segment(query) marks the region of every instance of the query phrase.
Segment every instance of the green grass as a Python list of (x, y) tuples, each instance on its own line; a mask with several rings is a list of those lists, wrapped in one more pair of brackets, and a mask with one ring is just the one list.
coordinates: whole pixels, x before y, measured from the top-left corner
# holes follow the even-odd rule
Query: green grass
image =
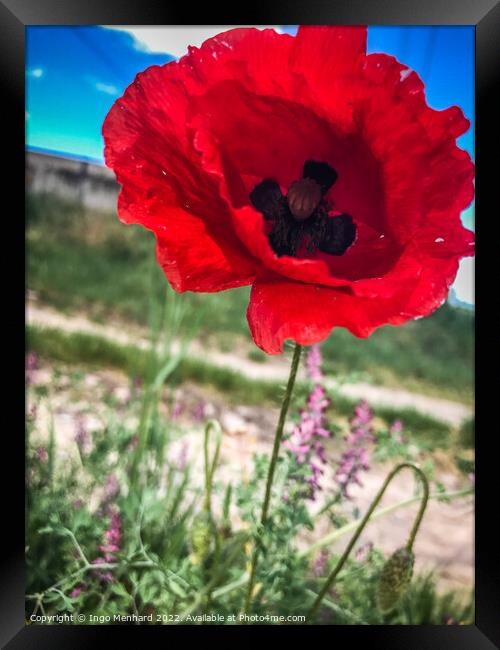
[[(147, 378), (149, 374), (150, 357), (148, 352), (135, 347), (117, 344), (103, 337), (82, 333), (64, 333), (57, 329), (27, 326), (27, 339), (28, 349), (36, 352), (43, 358), (70, 364), (82, 364), (90, 368), (113, 368), (121, 370), (131, 377)], [(253, 381), (232, 370), (211, 365), (194, 358), (182, 359), (171, 380), (175, 382), (190, 380), (202, 385), (212, 385), (224, 394), (228, 401), (236, 403), (257, 404), (279, 404), (282, 389), (277, 382)]]
[[(138, 348), (117, 344), (105, 338), (93, 335), (80, 333), (64, 333), (57, 329), (28, 326), (27, 333), (27, 349), (37, 352), (44, 359), (73, 365), (78, 364), (93, 368), (114, 368), (120, 370), (133, 377), (148, 377), (149, 352)], [(173, 384), (189, 380), (199, 384), (211, 386), (220, 391), (228, 402), (236, 404), (277, 406), (281, 403), (284, 387), (277, 382), (262, 380), (252, 380), (235, 371), (215, 366), (200, 360), (188, 357), (183, 359), (170, 380)], [(393, 409), (386, 407), (374, 407), (374, 413), (389, 425), (396, 419), (401, 419), (414, 438), (430, 449), (438, 447), (447, 448), (452, 444), (453, 436), (450, 428), (447, 424), (412, 409)], [(351, 417), (356, 401), (340, 395), (334, 395), (332, 403), (332, 416), (338, 415)], [(298, 383), (295, 393), (298, 400), (306, 395), (307, 385)]]
[[(84, 310), (89, 317), (99, 321), (105, 320), (111, 314), (122, 319), (142, 324), (147, 323), (152, 296), (160, 302), (165, 294), (165, 279), (154, 258), (154, 236), (138, 225), (125, 226), (111, 213), (84, 213), (73, 205), (52, 197), (27, 197), (27, 272), (28, 288), (37, 292), (41, 300), (63, 310)], [(430, 317), (408, 323), (402, 327), (383, 326), (367, 339), (357, 339), (344, 329), (336, 329), (323, 345), (326, 370), (332, 373), (360, 372), (368, 374), (374, 382), (472, 403), (474, 314), (445, 305)], [(236, 346), (243, 336), (250, 341), (245, 315), (250, 288), (244, 288), (213, 294), (185, 293), (187, 319), (201, 318), (200, 336), (209, 344), (214, 344), (226, 350)], [(249, 352), (250, 358), (257, 361), (259, 352)]]
[[(27, 210), (27, 274), (28, 288), (37, 292), (42, 300), (62, 310), (83, 309), (90, 318), (101, 320), (111, 313), (139, 324), (147, 324), (152, 297), (159, 304), (165, 297), (166, 280), (155, 259), (155, 243), (153, 235), (139, 225), (123, 225), (115, 215), (107, 213), (80, 213), (70, 204), (48, 197), (28, 197)], [(201, 336), (211, 335), (227, 342), (228, 336), (247, 331), (245, 314), (248, 301), (249, 287), (213, 294), (185, 294), (189, 318), (199, 317), (200, 311), (206, 315), (201, 321)]]
[(459, 438), (461, 446), (467, 449), (474, 449), (475, 445), (475, 423), (474, 418), (469, 418), (462, 423), (459, 430)]

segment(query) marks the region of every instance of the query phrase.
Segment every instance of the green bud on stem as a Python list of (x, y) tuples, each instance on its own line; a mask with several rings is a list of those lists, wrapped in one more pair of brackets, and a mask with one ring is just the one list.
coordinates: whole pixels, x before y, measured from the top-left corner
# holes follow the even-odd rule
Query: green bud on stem
[(408, 588), (413, 574), (414, 556), (413, 552), (407, 548), (400, 548), (392, 554), (385, 564), (380, 575), (376, 597), (378, 609), (383, 613), (388, 613), (398, 604)]

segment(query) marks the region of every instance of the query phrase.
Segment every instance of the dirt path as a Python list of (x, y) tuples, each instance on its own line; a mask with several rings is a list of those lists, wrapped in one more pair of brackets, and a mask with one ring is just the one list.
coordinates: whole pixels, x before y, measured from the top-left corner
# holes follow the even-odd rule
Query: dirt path
[[(341, 394), (354, 399), (366, 399), (374, 405), (387, 406), (394, 408), (411, 408), (457, 427), (466, 418), (471, 416), (472, 410), (461, 403), (414, 393), (404, 390), (362, 383), (339, 385), (330, 377), (325, 383), (328, 387), (337, 389)], [(144, 330), (138, 327), (124, 327), (122, 323), (98, 324), (79, 314), (66, 315), (30, 299), (27, 310), (27, 319), (30, 324), (59, 329), (68, 333), (82, 332), (107, 338), (114, 342), (146, 349), (148, 345)], [(285, 381), (288, 375), (288, 361), (283, 357), (271, 357), (264, 363), (253, 362), (249, 359), (231, 352), (208, 350), (198, 341), (194, 341), (190, 348), (190, 356), (198, 356), (213, 365), (236, 370), (250, 379)]]

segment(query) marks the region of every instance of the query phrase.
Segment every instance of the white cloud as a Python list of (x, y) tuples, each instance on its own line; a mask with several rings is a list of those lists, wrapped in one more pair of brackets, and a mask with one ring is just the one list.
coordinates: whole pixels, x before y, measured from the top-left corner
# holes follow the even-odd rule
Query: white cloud
[[(136, 48), (144, 51), (170, 54), (175, 57), (180, 57), (187, 53), (188, 45), (199, 46), (207, 39), (234, 27), (242, 27), (240, 26), (229, 26), (174, 26), (156, 27), (102, 26), (108, 29), (115, 29), (127, 32), (134, 37)], [(278, 32), (282, 31), (279, 26), (272, 26)], [(259, 28), (264, 28), (264, 26), (259, 26)]]
[(117, 88), (113, 85), (100, 82), (96, 82), (95, 85), (96, 90), (97, 90), (104, 93), (115, 96), (118, 96), (119, 93)]
[(474, 270), (475, 264), (473, 258), (468, 257), (461, 260), (457, 276), (453, 285), (456, 295), (459, 300), (470, 304), (474, 304)]
[(40, 78), (44, 76), (45, 72), (43, 68), (37, 67), (35, 68), (31, 68), (26, 71), (27, 76), (39, 79)]
[(118, 89), (115, 85), (104, 82), (93, 76), (89, 75), (84, 75), (84, 80), (99, 92), (114, 96), (118, 96), (120, 94)]

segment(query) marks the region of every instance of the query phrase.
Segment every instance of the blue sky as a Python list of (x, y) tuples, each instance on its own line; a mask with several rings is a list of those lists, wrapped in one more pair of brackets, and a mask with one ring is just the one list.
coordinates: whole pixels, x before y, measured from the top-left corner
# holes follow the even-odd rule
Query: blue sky
[[(189, 44), (199, 45), (206, 38), (224, 29), (219, 27), (137, 27), (111, 28), (99, 26), (28, 26), (26, 30), (26, 142), (28, 147), (53, 151), (103, 163), (103, 145), (100, 129), (105, 116), (115, 99), (120, 96), (138, 72), (151, 65), (165, 63), (183, 54)], [(368, 28), (368, 51), (389, 53), (419, 73), (425, 83), (428, 102), (434, 108), (441, 109), (451, 105), (459, 105), (472, 123), (470, 131), (459, 139), (459, 145), (474, 156), (474, 28), (467, 26), (407, 27), (377, 26)], [(454, 286), (459, 299), (473, 303), (473, 263), (470, 258), (464, 261)], [(462, 216), (465, 226), (474, 228), (474, 210), (472, 206)], [(280, 26), (280, 30), (295, 33), (296, 27)]]

